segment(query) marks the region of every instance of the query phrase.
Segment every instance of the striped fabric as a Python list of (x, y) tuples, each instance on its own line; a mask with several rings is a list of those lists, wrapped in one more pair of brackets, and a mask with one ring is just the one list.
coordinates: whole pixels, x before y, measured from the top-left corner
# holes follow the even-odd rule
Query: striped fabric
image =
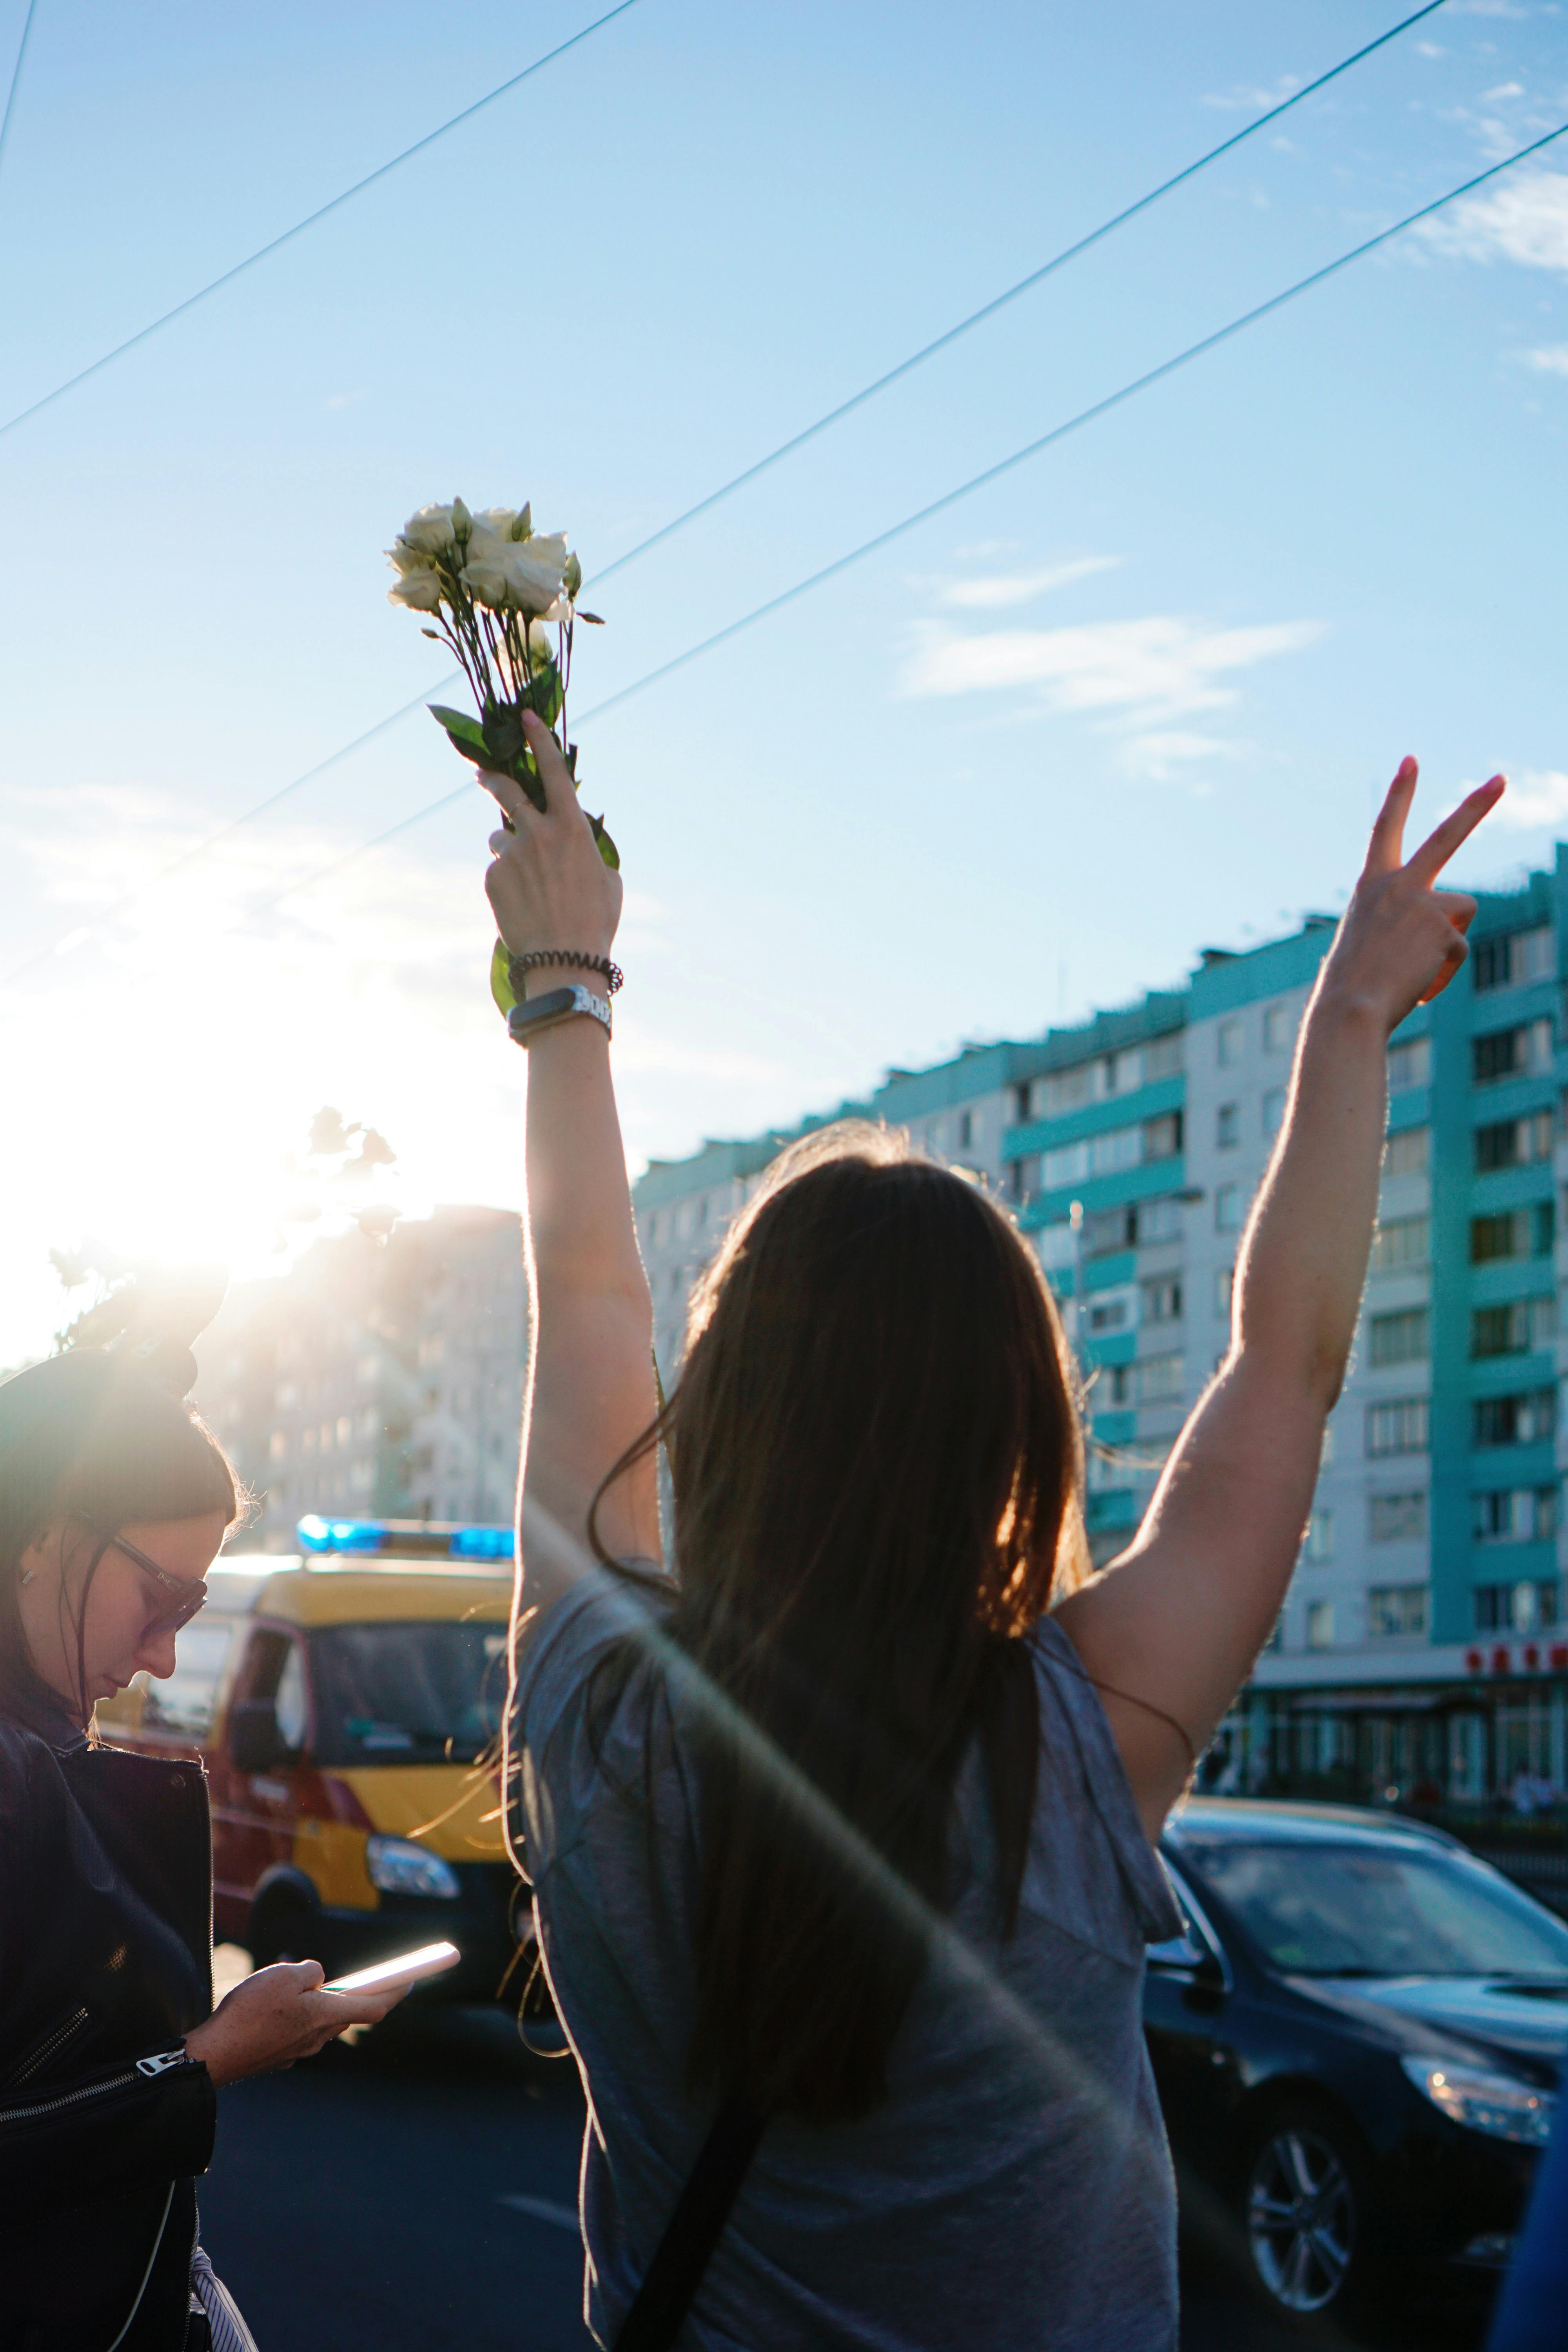
[(208, 2321), (213, 2352), (258, 2352), (257, 2345), (231, 2294), (215, 2273), (209, 2257), (198, 2242), (192, 2258), (192, 2310), (204, 2312)]

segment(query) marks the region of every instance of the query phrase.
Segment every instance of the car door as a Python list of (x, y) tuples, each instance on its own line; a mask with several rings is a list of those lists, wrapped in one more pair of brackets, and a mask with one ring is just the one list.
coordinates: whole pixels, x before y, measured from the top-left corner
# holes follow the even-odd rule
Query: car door
[(229, 1750), (228, 1725), (238, 1703), (254, 1699), (274, 1702), (281, 1731), (290, 1745), (304, 1746), (307, 1709), (305, 1664), (301, 1643), (292, 1629), (268, 1624), (253, 1624), (233, 1685), (220, 1755), (215, 1759), (213, 1796), (215, 1905), (229, 1932), (238, 1936), (257, 1885), (271, 1867), (292, 1861), (298, 1803), (292, 1776), (287, 1768), (261, 1774), (240, 1770)]
[(1178, 2164), (1213, 2174), (1226, 2138), (1224, 2125), (1240, 2083), (1237, 2054), (1227, 2026), (1235, 1988), (1234, 1972), (1220, 1939), (1186, 1882), (1167, 1860), (1166, 1868), (1183, 1916), (1183, 1934), (1148, 1948), (1144, 1997), (1145, 2033), (1168, 2137)]

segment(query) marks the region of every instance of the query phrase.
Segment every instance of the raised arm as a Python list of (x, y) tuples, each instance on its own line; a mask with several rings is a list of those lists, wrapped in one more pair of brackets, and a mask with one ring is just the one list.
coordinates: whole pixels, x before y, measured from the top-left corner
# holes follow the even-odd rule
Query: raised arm
[(1416, 762), (1405, 761), (1376, 822), (1365, 866), (1319, 978), (1299, 1040), (1286, 1121), (1250, 1219), (1237, 1267), (1230, 1352), (1180, 1435), (1134, 1543), (1120, 1559), (1060, 1605), (1059, 1618), (1101, 1690), (1145, 1826), (1152, 1838), (1187, 1780), (1192, 1758), (1216, 1727), (1273, 1625), (1297, 1557), (1320, 1466), (1324, 1423), (1340, 1391), (1354, 1331), (1376, 1210), (1386, 1114), (1386, 1045), (1391, 1030), (1416, 1005), (1437, 994), (1463, 962), (1474, 899), (1434, 888), (1443, 866), (1501, 795), (1501, 777), (1478, 789), (1405, 864), (1402, 835), (1415, 787)]
[[(596, 1020), (580, 1016), (545, 1032), (529, 1048), (526, 1134), (527, 1225), (532, 1346), (524, 1411), (521, 1534), (523, 1607), (546, 1608), (581, 1571), (585, 1561), (587, 1509), (605, 1473), (656, 1415), (651, 1302), (636, 1238), (605, 1031)], [(608, 956), (621, 912), (621, 879), (604, 866), (560, 752), (544, 724), (527, 712), (522, 719), (545, 787), (547, 808), (542, 815), (509, 779), (481, 777), (516, 829), (494, 834), (486, 886), (501, 938), (514, 955), (551, 948)], [(598, 1513), (600, 1536), (616, 1557), (659, 1557), (656, 1465), (650, 1455), (612, 1487)], [(529, 973), (529, 994), (537, 995), (584, 977), (597, 990), (597, 975), (547, 966)]]

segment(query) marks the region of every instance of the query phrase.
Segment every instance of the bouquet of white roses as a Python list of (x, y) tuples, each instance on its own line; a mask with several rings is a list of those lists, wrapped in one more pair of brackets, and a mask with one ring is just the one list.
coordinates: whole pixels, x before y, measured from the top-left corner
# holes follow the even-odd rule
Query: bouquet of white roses
[[(464, 759), (514, 780), (540, 811), (545, 807), (545, 790), (523, 735), (520, 714), (532, 709), (556, 734), (575, 784), (577, 747), (567, 739), (565, 715), (575, 622), (598, 623), (598, 616), (575, 609), (583, 572), (563, 533), (534, 533), (529, 506), (471, 512), (461, 499), (424, 508), (409, 520), (387, 554), (398, 576), (388, 599), (435, 620), (423, 633), (450, 647), (479, 706), (477, 717), (443, 706), (429, 708)], [(515, 1002), (505, 948), (498, 941), (491, 965), (491, 990), (503, 1013)], [(589, 817), (601, 855), (612, 868), (619, 866), (616, 847), (599, 818)]]

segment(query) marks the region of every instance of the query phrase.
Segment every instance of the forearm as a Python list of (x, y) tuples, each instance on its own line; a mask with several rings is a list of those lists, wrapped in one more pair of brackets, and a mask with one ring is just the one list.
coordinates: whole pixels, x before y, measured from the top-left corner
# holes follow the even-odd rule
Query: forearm
[(1331, 956), (1303, 1024), (1287, 1118), (1247, 1234), (1237, 1271), (1233, 1315), (1234, 1348), (1245, 1362), (1264, 1362), (1303, 1382), (1307, 1396), (1325, 1412), (1338, 1394), (1355, 1328), (1375, 1217), (1386, 1111), (1386, 1017), (1375, 1003), (1340, 985)]
[(531, 1251), (538, 1307), (583, 1294), (619, 1297), (646, 1305), (648, 1288), (637, 1243), (624, 1150), (612, 1080), (609, 1039), (596, 1020), (580, 1016), (547, 1032), (535, 1041), (529, 1053), (526, 1124), (526, 1180)]

